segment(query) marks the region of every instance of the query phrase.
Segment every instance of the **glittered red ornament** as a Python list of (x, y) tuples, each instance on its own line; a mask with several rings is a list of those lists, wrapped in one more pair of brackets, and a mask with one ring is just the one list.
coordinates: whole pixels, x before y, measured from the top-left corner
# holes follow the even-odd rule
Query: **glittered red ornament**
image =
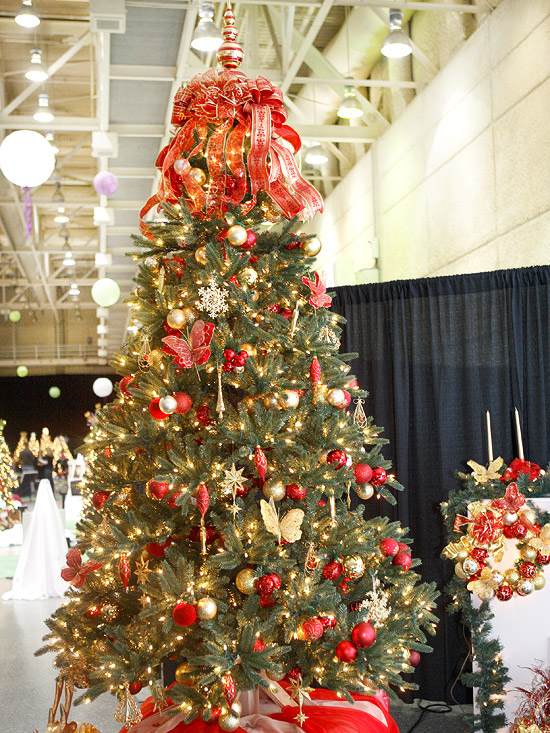
[(172, 617), (175, 624), (182, 627), (187, 627), (193, 625), (197, 619), (197, 611), (195, 605), (185, 602), (180, 602), (172, 609)]
[(131, 394), (128, 389), (128, 388), (134, 379), (134, 375), (126, 375), (120, 379), (119, 384), (120, 393), (127, 397), (131, 396)]
[(346, 465), (347, 458), (347, 454), (343, 450), (335, 449), (328, 452), (326, 459), (327, 463), (332, 465), (338, 470)]
[(112, 451), (110, 447), (108, 446), (104, 449), (103, 453), (106, 458), (109, 459), (112, 457)]
[(536, 562), (540, 565), (546, 565), (550, 564), (550, 555), (545, 555), (539, 552), (537, 553)]
[(344, 389), (343, 391), (342, 389), (344, 396), (344, 404), (343, 409), (347, 409), (350, 405), (352, 400), (352, 397), (349, 391)]
[(356, 482), (360, 484), (365, 483), (369, 483), (373, 475), (373, 470), (369, 464), (363, 463), (359, 463), (354, 466), (354, 473)]
[(512, 587), (508, 584), (503, 584), (498, 586), (495, 592), (495, 595), (499, 601), (506, 601), (510, 600), (513, 596), (514, 591)]
[(293, 316), (293, 310), (289, 308), (285, 307), (281, 309), (280, 314), (282, 317), (288, 320)]
[(488, 555), (488, 551), (485, 549), (476, 547), (470, 552), (470, 556), (480, 563), (484, 563), (487, 559)]
[(156, 420), (163, 420), (169, 417), (169, 415), (165, 413), (160, 409), (159, 404), (160, 398), (158, 397), (151, 400), (148, 408), (151, 416)]
[(209, 405), (205, 404), (196, 408), (195, 412), (197, 421), (202, 427), (207, 427), (213, 423), (214, 421), (210, 415)]
[(231, 673), (227, 672), (223, 677), (223, 690), (226, 701), (229, 707), (231, 706), (235, 700), (237, 695), (237, 688), (235, 680)]
[(537, 566), (533, 563), (529, 561), (521, 561), (517, 567), (518, 571), (522, 577), (527, 578), (532, 578), (536, 575), (537, 571)]
[(317, 357), (314, 356), (310, 364), (310, 382), (313, 387), (319, 384), (321, 380), (322, 374), (320, 363)]
[(324, 566), (322, 573), (325, 579), (335, 581), (341, 576), (343, 572), (343, 568), (342, 564), (336, 561), (331, 561)]
[(514, 539), (515, 537), (515, 530), (513, 526), (514, 525), (505, 525), (502, 529), (503, 535), (508, 539)]
[(146, 544), (145, 548), (149, 555), (156, 558), (160, 559), (165, 557), (165, 551), (167, 547), (171, 544), (171, 540), (167, 539), (165, 542), (159, 543), (154, 542)]
[(301, 625), (302, 632), (306, 640), (315, 641), (320, 639), (323, 635), (325, 629), (320, 619), (316, 618), (305, 620)]
[(409, 545), (406, 543), (402, 542), (398, 542), (399, 551), (408, 552), (409, 554), (411, 553), (411, 549)]
[(381, 551), (384, 556), (389, 557), (394, 557), (399, 551), (399, 543), (395, 539), (387, 537), (381, 540), (379, 546)]
[(319, 619), (325, 629), (334, 629), (337, 624), (337, 620), (335, 616), (329, 615), (323, 615), (318, 617)]
[(351, 636), (353, 643), (359, 648), (370, 648), (376, 641), (377, 633), (373, 625), (369, 622), (361, 622), (353, 628)]
[(153, 479), (147, 483), (146, 493), (149, 497), (156, 500), (161, 500), (168, 494), (170, 490), (170, 486), (168, 482), (164, 481), (157, 481)]
[(260, 638), (262, 637), (258, 637), (255, 641), (253, 647), (253, 651), (256, 652), (262, 652), (267, 648), (265, 642)]
[(92, 496), (92, 504), (96, 510), (101, 510), (106, 502), (110, 496), (110, 492), (104, 491), (95, 491)]
[(372, 477), (370, 482), (374, 486), (381, 486), (386, 482), (387, 478), (387, 474), (386, 470), (382, 467), (375, 467), (372, 472)]
[(129, 684), (129, 692), (134, 695), (139, 693), (141, 690), (143, 686), (139, 681), (135, 681)]
[(175, 412), (178, 414), (185, 414), (189, 412), (193, 406), (193, 402), (191, 397), (187, 393), (183, 392), (176, 392), (172, 395), (176, 401), (177, 405)]
[(271, 595), (275, 589), (275, 585), (273, 579), (270, 575), (264, 575), (257, 579), (256, 584), (256, 589), (258, 594), (262, 596)]
[(95, 605), (88, 608), (86, 612), (85, 610), (84, 616), (87, 618), (92, 619), (100, 617), (102, 613), (102, 609), (100, 605)]
[(270, 573), (269, 576), (272, 580), (274, 585), (275, 590), (280, 590), (282, 582), (280, 576), (276, 573)]
[(257, 241), (257, 237), (254, 231), (249, 229), (247, 232), (247, 238), (245, 242), (241, 248), (244, 250), (250, 250), (255, 246)]
[(120, 556), (118, 564), (118, 569), (119, 577), (124, 588), (128, 589), (131, 577), (131, 569), (130, 562), (127, 555), (124, 554)]
[(410, 569), (412, 562), (412, 558), (410, 552), (400, 551), (394, 556), (392, 563), (394, 565), (401, 567), (404, 571), (408, 571)]
[(297, 501), (300, 501), (306, 498), (307, 492), (307, 488), (299, 485), (295, 483), (286, 485), (286, 494), (287, 498)]
[(418, 667), (421, 661), (421, 654), (416, 650), (410, 650), (409, 655), (409, 664), (414, 667)]
[(346, 594), (350, 592), (350, 587), (348, 581), (347, 583), (347, 579), (343, 579), (339, 584), (338, 587), (341, 593)]
[(528, 532), (528, 528), (520, 520), (511, 525), (513, 529), (514, 534), (513, 536), (518, 539), (524, 539)]
[(302, 671), (300, 667), (299, 666), (295, 666), (288, 671), (286, 675), (286, 678), (291, 681), (298, 681), (301, 676)]
[(357, 649), (353, 643), (347, 640), (345, 640), (340, 642), (337, 646), (335, 650), (336, 655), (339, 660), (346, 663), (354, 662), (357, 656)]

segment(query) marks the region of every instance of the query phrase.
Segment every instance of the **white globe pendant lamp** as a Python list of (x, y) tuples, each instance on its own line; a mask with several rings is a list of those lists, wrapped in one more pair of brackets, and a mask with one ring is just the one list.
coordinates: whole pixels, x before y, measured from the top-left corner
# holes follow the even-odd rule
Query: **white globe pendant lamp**
[(29, 130), (17, 130), (6, 136), (0, 145), (0, 169), (5, 177), (12, 183), (21, 187), (33, 188), (41, 185), (49, 179), (55, 168), (55, 154), (53, 148), (43, 135), (38, 132)]

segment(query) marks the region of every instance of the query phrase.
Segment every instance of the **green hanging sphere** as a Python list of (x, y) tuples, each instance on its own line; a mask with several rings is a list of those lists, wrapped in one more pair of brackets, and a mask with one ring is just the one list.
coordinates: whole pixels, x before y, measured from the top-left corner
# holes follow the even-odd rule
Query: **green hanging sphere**
[(16, 372), (17, 376), (22, 378), (27, 376), (29, 372), (28, 368), (24, 365), (21, 365), (17, 367)]
[(61, 391), (59, 387), (54, 385), (49, 388), (48, 392), (50, 397), (54, 399), (56, 399), (60, 397)]
[(21, 319), (21, 315), (20, 311), (16, 310), (13, 310), (9, 312), (9, 320), (13, 323), (18, 323)]

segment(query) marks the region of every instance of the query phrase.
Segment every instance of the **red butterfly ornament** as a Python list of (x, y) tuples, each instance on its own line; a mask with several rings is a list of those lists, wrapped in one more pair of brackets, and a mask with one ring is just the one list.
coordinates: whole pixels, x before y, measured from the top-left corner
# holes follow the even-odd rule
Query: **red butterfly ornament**
[(526, 502), (525, 496), (519, 492), (518, 488), (516, 483), (510, 483), (506, 489), (504, 497), (492, 501), (491, 505), (505, 512), (509, 512), (516, 513)]
[(188, 340), (174, 335), (170, 335), (163, 338), (162, 341), (166, 348), (165, 350), (172, 355), (174, 363), (178, 366), (184, 368), (190, 368), (201, 365), (207, 362), (210, 357), (211, 353), (210, 345), (215, 327), (214, 323), (206, 323), (201, 320), (197, 320), (193, 325)]
[(77, 588), (81, 588), (84, 584), (88, 575), (101, 567), (102, 563), (90, 561), (83, 564), (81, 554), (79, 548), (71, 548), (68, 552), (66, 556), (67, 567), (62, 569), (61, 573), (61, 577), (72, 585)]
[(302, 283), (310, 289), (311, 295), (308, 301), (311, 306), (315, 309), (323, 307), (327, 308), (331, 306), (332, 302), (332, 298), (326, 293), (326, 286), (321, 280), (317, 271), (314, 274), (314, 282), (304, 275), (302, 278)]

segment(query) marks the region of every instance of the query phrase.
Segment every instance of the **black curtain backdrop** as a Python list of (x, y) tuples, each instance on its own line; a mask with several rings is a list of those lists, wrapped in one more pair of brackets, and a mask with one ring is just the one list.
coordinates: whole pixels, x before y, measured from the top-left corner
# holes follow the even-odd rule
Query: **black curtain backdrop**
[[(43, 427), (48, 427), (52, 436), (63, 434), (69, 438), (69, 446), (73, 452), (81, 444), (88, 430), (84, 414), (88, 409), (93, 411), (96, 403), (107, 403), (112, 397), (101, 399), (95, 396), (92, 389), (93, 382), (100, 375), (94, 374), (85, 375), (55, 375), (20, 378), (14, 377), (0, 377), (0, 418), (8, 420), (4, 433), (10, 449), (14, 450), (21, 431), (36, 432), (39, 437)], [(55, 384), (61, 391), (60, 397), (56, 399), (49, 398), (48, 389)], [(117, 378), (113, 375), (107, 375), (115, 383)]]
[[(397, 508), (372, 502), (368, 510), (375, 514), (382, 512), (410, 527), (415, 555), (421, 557), (423, 578), (435, 581), (442, 590), (452, 570), (452, 564), (439, 558), (445, 539), (438, 507), (455, 484), (454, 475), (470, 458), (486, 463), (485, 409), (491, 410), (494, 452), (508, 460), (516, 455), (513, 427), (513, 408), (517, 405), (522, 417), (522, 432), (526, 457), (545, 466), (549, 459), (550, 415), (550, 266), (467, 275), (336, 288), (335, 310), (347, 318), (341, 350), (361, 354), (352, 366), (361, 386), (370, 392), (365, 407), (392, 442), (384, 448), (384, 455), (393, 461), (397, 476), (408, 491), (399, 495)], [(462, 631), (455, 620), (442, 612), (433, 654), (425, 656), (415, 675), (422, 697), (434, 700), (449, 699), (450, 689), (465, 655)], [(469, 693), (458, 686), (454, 695), (463, 702)]]

